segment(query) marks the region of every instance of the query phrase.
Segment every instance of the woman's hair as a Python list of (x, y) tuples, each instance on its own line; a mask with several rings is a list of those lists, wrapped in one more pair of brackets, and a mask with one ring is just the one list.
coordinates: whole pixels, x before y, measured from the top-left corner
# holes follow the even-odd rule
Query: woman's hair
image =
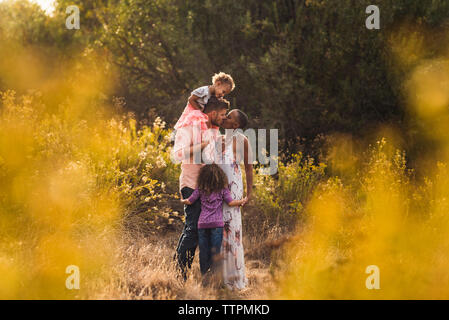
[(237, 117), (239, 123), (239, 127), (242, 129), (246, 128), (246, 127), (248, 124), (248, 116), (242, 111), (238, 109), (234, 109), (237, 113), (238, 116)]
[(204, 192), (209, 195), (214, 192), (218, 192), (223, 189), (228, 187), (228, 183), (226, 174), (224, 172), (218, 165), (214, 164), (209, 164), (204, 166), (200, 170), (198, 180), (198, 189)]
[(218, 81), (222, 82), (220, 83), (225, 83), (230, 85), (231, 89), (231, 91), (233, 91), (235, 87), (235, 84), (233, 79), (230, 75), (223, 72), (220, 72), (216, 74), (212, 77), (212, 83), (214, 84)]

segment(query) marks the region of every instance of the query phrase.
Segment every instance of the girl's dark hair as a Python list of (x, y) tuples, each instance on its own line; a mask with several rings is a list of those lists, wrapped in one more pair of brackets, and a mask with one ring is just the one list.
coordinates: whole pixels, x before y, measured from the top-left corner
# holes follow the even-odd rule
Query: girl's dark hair
[(209, 195), (214, 192), (218, 192), (223, 189), (228, 187), (228, 183), (226, 174), (224, 172), (218, 165), (214, 164), (209, 164), (204, 166), (200, 170), (198, 180), (198, 189), (204, 192)]

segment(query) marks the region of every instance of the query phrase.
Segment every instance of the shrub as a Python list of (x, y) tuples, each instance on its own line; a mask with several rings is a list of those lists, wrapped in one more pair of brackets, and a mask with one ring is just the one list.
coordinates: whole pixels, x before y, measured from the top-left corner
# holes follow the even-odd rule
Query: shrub
[[(88, 100), (89, 106), (76, 105), (79, 101), (68, 102), (56, 111), (43, 103), (38, 93), (16, 97), (13, 91), (0, 93), (0, 196), (0, 270), (2, 274), (0, 297), (5, 298), (80, 298), (91, 295), (90, 289), (113, 268), (120, 237), (116, 237), (126, 219), (134, 214), (140, 215), (141, 219), (125, 225), (136, 230), (137, 223), (159, 220), (152, 228), (149, 223), (146, 231), (163, 227), (160, 218), (168, 225), (173, 219), (168, 201), (172, 198), (177, 186), (177, 167), (169, 161), (169, 130), (164, 129), (164, 123), (158, 118), (152, 126), (142, 126), (138, 131), (132, 115), (111, 114), (107, 104), (100, 100)], [(76, 292), (65, 289), (66, 269), (70, 265), (79, 266), (83, 280), (82, 290)], [(96, 112), (80, 112), (90, 109)]]
[(313, 158), (304, 158), (301, 152), (293, 155), (291, 160), (285, 164), (279, 161), (278, 173), (274, 176), (256, 174), (255, 179), (255, 189), (254, 191), (257, 204), (264, 215), (264, 219), (273, 222), (277, 225), (282, 224), (290, 225), (297, 219), (302, 217), (304, 206), (310, 197), (314, 189), (323, 178), (325, 174), (325, 164), (321, 163), (315, 166)]

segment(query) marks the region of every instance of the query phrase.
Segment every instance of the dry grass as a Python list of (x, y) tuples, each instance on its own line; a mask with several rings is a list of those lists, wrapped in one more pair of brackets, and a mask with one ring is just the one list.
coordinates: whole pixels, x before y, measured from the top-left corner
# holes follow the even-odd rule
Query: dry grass
[[(109, 282), (104, 284), (103, 289), (91, 291), (95, 295), (88, 297), (94, 299), (204, 299), (208, 300), (219, 299), (267, 299), (266, 290), (272, 279), (269, 273), (269, 265), (262, 260), (246, 257), (246, 270), (249, 283), (248, 287), (241, 291), (231, 291), (226, 289), (213, 279), (203, 280), (199, 270), (198, 257), (198, 250), (186, 283), (179, 277), (173, 257), (179, 235), (176, 231), (162, 235), (145, 237), (141, 236), (130, 238), (121, 245), (120, 263), (115, 266)], [(250, 252), (256, 250), (249, 245), (248, 237), (244, 237), (244, 243)]]
[[(279, 256), (278, 249), (287, 237), (279, 235), (283, 232), (278, 228), (267, 228), (261, 232), (243, 234), (243, 243), (245, 250), (245, 257), (246, 273), (248, 280), (248, 287), (240, 291), (231, 291), (222, 286), (219, 280), (219, 274), (216, 278), (210, 277), (203, 278), (199, 272), (198, 249), (186, 282), (179, 277), (174, 258), (175, 249), (182, 227), (182, 223), (178, 221), (172, 230), (155, 234), (139, 232), (135, 227), (122, 232), (120, 244), (114, 244), (119, 249), (116, 258), (117, 263), (110, 272), (107, 280), (92, 286), (87, 298), (92, 299), (154, 299), (158, 300), (171, 299), (200, 299), (204, 300), (227, 299), (242, 299), (246, 300), (263, 299), (268, 299), (271, 288), (274, 286), (273, 269)], [(244, 220), (249, 226), (251, 219), (257, 218), (258, 209), (254, 207), (248, 207)], [(249, 233), (250, 228), (246, 228)]]

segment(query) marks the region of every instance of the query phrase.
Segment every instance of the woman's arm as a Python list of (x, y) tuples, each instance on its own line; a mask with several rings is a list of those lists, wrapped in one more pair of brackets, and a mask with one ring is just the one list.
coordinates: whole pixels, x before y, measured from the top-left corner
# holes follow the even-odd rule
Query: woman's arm
[(247, 138), (245, 138), (244, 143), (244, 162), (246, 179), (247, 189), (247, 200), (245, 203), (251, 198), (253, 185), (253, 168), (252, 155), (252, 151)]
[[(233, 140), (233, 146), (234, 154), (239, 154), (239, 159), (243, 159), (245, 171), (247, 188), (247, 194), (246, 201), (242, 204), (245, 205), (249, 200), (252, 195), (253, 181), (253, 156), (251, 148), (248, 139), (245, 135), (241, 134), (240, 133), (239, 138)], [(241, 156), (243, 152), (243, 157)]]

